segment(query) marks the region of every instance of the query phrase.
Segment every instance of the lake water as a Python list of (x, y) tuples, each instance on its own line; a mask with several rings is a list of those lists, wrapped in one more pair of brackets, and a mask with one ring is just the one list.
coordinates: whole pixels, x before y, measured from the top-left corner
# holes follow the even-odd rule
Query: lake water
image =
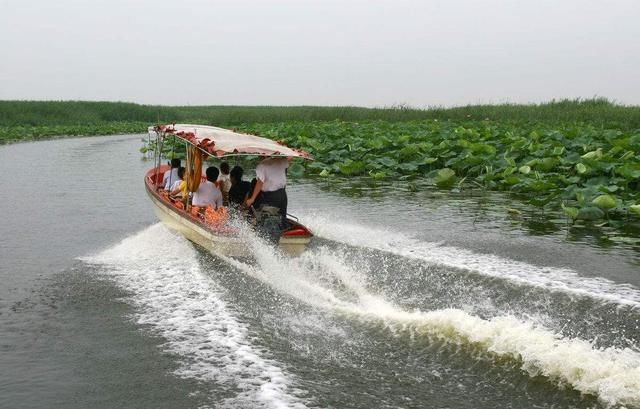
[[(256, 244), (253, 263), (210, 255), (158, 223), (144, 191), (142, 175), (153, 163), (139, 158), (140, 136), (125, 135), (26, 143), (0, 147), (2, 186), (0, 241), (0, 398), (1, 408), (426, 408), (557, 408), (640, 407), (640, 249), (634, 241), (607, 240), (607, 230), (569, 229), (529, 214), (519, 203), (499, 194), (448, 194), (398, 183), (372, 186), (357, 180), (290, 180), (289, 209), (317, 234), (310, 248), (300, 258), (284, 259), (267, 246)], [(507, 210), (522, 208), (522, 214)]]

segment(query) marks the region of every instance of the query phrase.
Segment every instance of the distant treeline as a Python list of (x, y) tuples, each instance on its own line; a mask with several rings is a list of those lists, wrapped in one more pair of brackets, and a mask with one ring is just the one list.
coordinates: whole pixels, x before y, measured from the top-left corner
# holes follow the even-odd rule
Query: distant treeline
[(417, 109), (405, 106), (396, 106), (385, 108), (369, 108), (345, 106), (326, 107), (314, 106), (175, 106), (145, 105), (121, 102), (57, 101), (0, 101), (0, 127), (85, 126), (115, 123), (136, 123), (153, 124), (157, 122), (166, 123), (191, 123), (208, 124), (228, 127), (243, 124), (284, 122), (289, 121), (330, 121), (334, 120), (349, 121), (380, 120), (395, 122), (427, 119), (450, 120), (479, 120), (557, 123), (587, 123), (597, 126), (627, 129), (640, 129), (640, 106), (626, 106), (613, 103), (604, 98), (563, 100), (539, 104), (470, 105), (450, 108), (436, 107)]

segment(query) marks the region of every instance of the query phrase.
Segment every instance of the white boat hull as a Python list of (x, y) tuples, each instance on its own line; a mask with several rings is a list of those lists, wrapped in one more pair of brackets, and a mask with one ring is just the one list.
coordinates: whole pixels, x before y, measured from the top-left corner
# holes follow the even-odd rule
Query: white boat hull
[[(212, 253), (232, 257), (250, 257), (251, 253), (247, 241), (238, 236), (217, 234), (198, 223), (190, 220), (179, 212), (168, 206), (155, 195), (148, 191), (149, 196), (152, 202), (157, 217), (166, 225), (170, 228), (180, 233), (190, 240)], [(302, 253), (310, 241), (310, 237), (303, 236), (299, 237), (281, 237), (279, 243), (280, 250), (285, 254), (289, 256), (296, 256)]]

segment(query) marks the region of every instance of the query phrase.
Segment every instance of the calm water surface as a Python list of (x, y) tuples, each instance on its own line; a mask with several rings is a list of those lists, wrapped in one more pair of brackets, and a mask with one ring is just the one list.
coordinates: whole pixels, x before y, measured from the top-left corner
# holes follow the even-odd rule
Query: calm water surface
[(505, 195), (472, 192), (447, 194), (398, 182), (372, 186), (357, 180), (293, 180), (289, 187), (290, 209), (318, 235), (307, 252), (297, 259), (285, 259), (256, 240), (253, 263), (210, 255), (157, 223), (145, 194), (141, 176), (151, 163), (139, 159), (140, 136), (110, 136), (0, 146), (0, 163), (5, 177), (0, 184), (6, 197), (0, 204), (3, 217), (0, 234), (0, 408), (278, 408), (282, 407), (383, 408), (555, 408), (640, 407), (640, 250), (635, 236), (608, 229), (567, 228), (552, 215), (543, 218)]

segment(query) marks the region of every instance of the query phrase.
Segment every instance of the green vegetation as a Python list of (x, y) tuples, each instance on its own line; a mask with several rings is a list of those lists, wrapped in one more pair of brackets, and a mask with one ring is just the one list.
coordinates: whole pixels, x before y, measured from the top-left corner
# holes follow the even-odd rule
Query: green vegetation
[(262, 124), (244, 127), (245, 131), (266, 136), (309, 151), (317, 160), (294, 166), (292, 172), (315, 174), (323, 177), (364, 175), (376, 179), (400, 179), (409, 182), (418, 178), (429, 178), (439, 188), (478, 186), (485, 189), (508, 191), (526, 198), (532, 204), (540, 208), (562, 208), (569, 219), (595, 220), (637, 214), (640, 210), (640, 130), (630, 131), (597, 128), (591, 125), (550, 126), (538, 123), (499, 123), (491, 121), (426, 121), (390, 122), (385, 121), (345, 122), (292, 122), (276, 124)]
[(83, 135), (145, 132), (147, 126), (158, 121), (209, 124), (236, 128), (286, 142), (309, 151), (317, 161), (292, 166), (291, 172), (324, 177), (361, 175), (376, 180), (405, 180), (409, 185), (419, 178), (431, 180), (435, 186), (445, 189), (465, 189), (471, 186), (511, 192), (522, 197), (541, 209), (562, 209), (570, 220), (616, 219), (640, 216), (640, 107), (615, 105), (604, 99), (555, 101), (536, 105), (495, 105), (448, 108), (412, 109), (403, 106), (388, 108), (330, 107), (246, 107), (224, 106), (174, 107), (102, 102), (60, 102), (0, 101), (0, 141), (47, 138), (63, 135)]
[(129, 134), (146, 132), (149, 123), (139, 122), (106, 122), (108, 123), (88, 124), (66, 125), (12, 126), (0, 126), (0, 144), (10, 142), (29, 140), (46, 139), (68, 136), (85, 136), (102, 135)]
[(82, 135), (145, 132), (148, 125), (159, 121), (163, 123), (193, 123), (232, 127), (243, 124), (272, 123), (295, 121), (353, 121), (380, 120), (394, 122), (434, 119), (442, 121), (490, 120), (494, 121), (523, 123), (538, 122), (550, 125), (562, 125), (570, 123), (587, 123), (597, 127), (627, 130), (640, 128), (640, 107), (616, 105), (604, 99), (554, 101), (543, 104), (520, 105), (514, 104), (488, 105), (473, 105), (451, 108), (434, 107), (427, 109), (414, 109), (403, 106), (386, 108), (338, 107), (315, 107), (309, 106), (287, 107), (263, 106), (184, 106), (180, 107), (143, 105), (120, 102), (51, 101), (0, 101), (0, 141), (43, 138), (66, 135)]

